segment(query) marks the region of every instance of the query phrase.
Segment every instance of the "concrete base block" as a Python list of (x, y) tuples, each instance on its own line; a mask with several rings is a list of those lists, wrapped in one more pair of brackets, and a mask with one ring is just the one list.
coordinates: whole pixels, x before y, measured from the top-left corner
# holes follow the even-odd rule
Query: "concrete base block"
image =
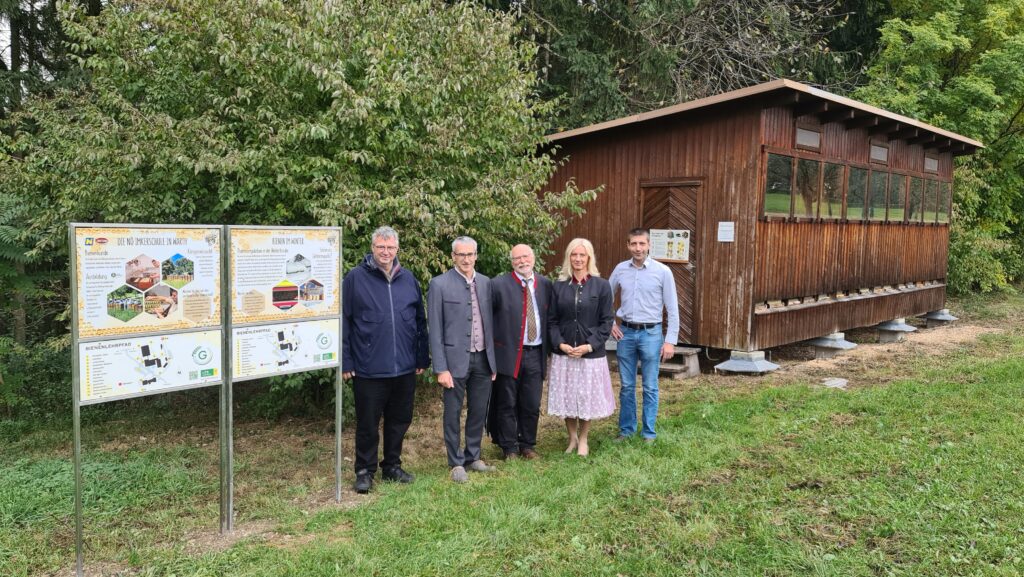
[(765, 355), (764, 351), (753, 351), (749, 352), (739, 351), (731, 351), (730, 359), (715, 366), (715, 370), (719, 372), (745, 373), (752, 374), (762, 374), (776, 370), (780, 368), (780, 366), (765, 360)]
[(856, 344), (849, 341), (845, 340), (845, 333), (834, 333), (815, 339), (806, 342), (815, 348), (815, 359), (829, 359), (834, 357), (842, 351), (850, 350), (856, 348)]
[(907, 324), (905, 318), (898, 318), (875, 325), (878, 332), (879, 343), (883, 344), (901, 342), (904, 338), (904, 333), (915, 332), (917, 328)]
[[(683, 380), (700, 376), (699, 354), (702, 349), (697, 347), (677, 346), (675, 348), (675, 356), (667, 361), (659, 363), (659, 375), (669, 377), (675, 380)], [(609, 367), (615, 371), (619, 367), (615, 353), (615, 347), (610, 347), (608, 357)], [(642, 370), (642, 362), (638, 360), (637, 365), (638, 375)]]
[[(680, 380), (694, 378), (700, 375), (699, 355), (701, 348), (677, 346), (675, 348), (676, 355), (669, 361), (675, 361), (680, 358), (681, 363), (671, 363), (679, 366), (679, 370), (675, 371), (671, 375), (673, 379)], [(664, 371), (667, 363), (662, 363), (661, 367)]]
[(926, 327), (930, 329), (939, 326), (943, 326), (959, 319), (951, 314), (948, 309), (939, 309), (941, 310), (932, 311), (924, 315), (926, 322)]

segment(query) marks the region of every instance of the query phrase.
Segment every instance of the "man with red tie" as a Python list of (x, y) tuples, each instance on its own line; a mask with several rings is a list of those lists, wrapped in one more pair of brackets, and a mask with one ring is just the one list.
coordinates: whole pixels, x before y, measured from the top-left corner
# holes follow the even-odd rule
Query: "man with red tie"
[(497, 374), (492, 395), (491, 435), (502, 449), (506, 460), (518, 458), (535, 459), (540, 456), (535, 449), (541, 398), (549, 348), (547, 317), (552, 290), (551, 281), (534, 271), (535, 261), (534, 252), (529, 245), (521, 244), (512, 248), (510, 255), (513, 270), (509, 274), (494, 278), (491, 283), (492, 306), (494, 321), (494, 343)]

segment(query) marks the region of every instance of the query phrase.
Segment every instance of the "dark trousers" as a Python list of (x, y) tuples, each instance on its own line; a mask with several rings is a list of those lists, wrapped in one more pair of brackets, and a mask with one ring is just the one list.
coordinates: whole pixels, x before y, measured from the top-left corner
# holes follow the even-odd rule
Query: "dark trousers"
[(524, 348), (520, 365), (518, 378), (507, 375), (499, 374), (494, 384), (494, 398), (492, 402), (495, 406), (493, 426), (498, 445), (507, 453), (516, 453), (535, 448), (543, 384), (542, 374), (544, 361), (542, 348)]
[(368, 378), (356, 376), (353, 384), (356, 421), (355, 448), (355, 472), (366, 470), (373, 474), (377, 469), (378, 445), (379, 440), (378, 429), (383, 416), (383, 458), (380, 462), (381, 468), (386, 471), (401, 465), (401, 454), (404, 437), (412, 421), (415, 392), (416, 378), (414, 373), (387, 378)]
[[(454, 387), (443, 391), (443, 431), (449, 467), (463, 466), (480, 459), (481, 444), (484, 426), (491, 389), (491, 374), (485, 352), (470, 353), (469, 369), (465, 378), (453, 378)], [(465, 425), (465, 447), (461, 443), (461, 414), (464, 399), (467, 406), (467, 413)]]

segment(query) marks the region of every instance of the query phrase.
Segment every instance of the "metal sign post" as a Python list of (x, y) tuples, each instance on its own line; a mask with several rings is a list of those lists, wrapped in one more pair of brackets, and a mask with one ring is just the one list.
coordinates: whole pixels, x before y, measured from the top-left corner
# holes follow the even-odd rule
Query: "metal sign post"
[[(75, 535), (76, 559), (76, 577), (82, 577), (84, 569), (82, 503), (81, 446), (80, 397), (80, 386), (78, 340), (78, 318), (77, 295), (78, 291), (76, 279), (72, 277), (70, 285), (70, 291), (72, 318), (71, 344), (72, 350), (73, 422), (73, 448)], [(73, 275), (77, 268), (77, 251), (75, 241), (75, 229), (73, 225), (69, 227), (69, 265)]]
[(232, 370), (233, 366), (231, 321), (232, 293), (230, 278), (230, 227), (226, 226), (223, 229), (223, 239), (221, 257), (221, 282), (222, 320), (222, 372), (224, 376), (220, 391), (219, 404), (220, 486), (220, 530), (221, 534), (232, 532), (233, 526), (233, 403)]
[[(340, 358), (336, 374), (335, 391), (336, 395), (335, 402), (335, 499), (337, 503), (341, 503), (341, 486), (343, 457), (342, 444), (343, 398), (343, 373), (342, 358)], [(338, 281), (340, 284), (344, 276), (343, 231), (339, 231), (339, 252)], [(339, 351), (344, 351), (344, 337), (343, 330), (339, 330)], [(344, 315), (344, 310), (339, 311)]]

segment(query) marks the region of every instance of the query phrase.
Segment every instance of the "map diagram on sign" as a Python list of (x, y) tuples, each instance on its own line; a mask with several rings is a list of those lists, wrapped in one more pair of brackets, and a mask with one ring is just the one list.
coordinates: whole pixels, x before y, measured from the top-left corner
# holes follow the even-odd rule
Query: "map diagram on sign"
[(80, 343), (80, 397), (83, 403), (98, 402), (120, 398), (151, 394), (169, 390), (212, 384), (220, 381), (220, 330), (194, 332)]
[(234, 370), (232, 375), (236, 381), (292, 372), (337, 366), (339, 351), (339, 320), (328, 319), (234, 328), (232, 338)]

